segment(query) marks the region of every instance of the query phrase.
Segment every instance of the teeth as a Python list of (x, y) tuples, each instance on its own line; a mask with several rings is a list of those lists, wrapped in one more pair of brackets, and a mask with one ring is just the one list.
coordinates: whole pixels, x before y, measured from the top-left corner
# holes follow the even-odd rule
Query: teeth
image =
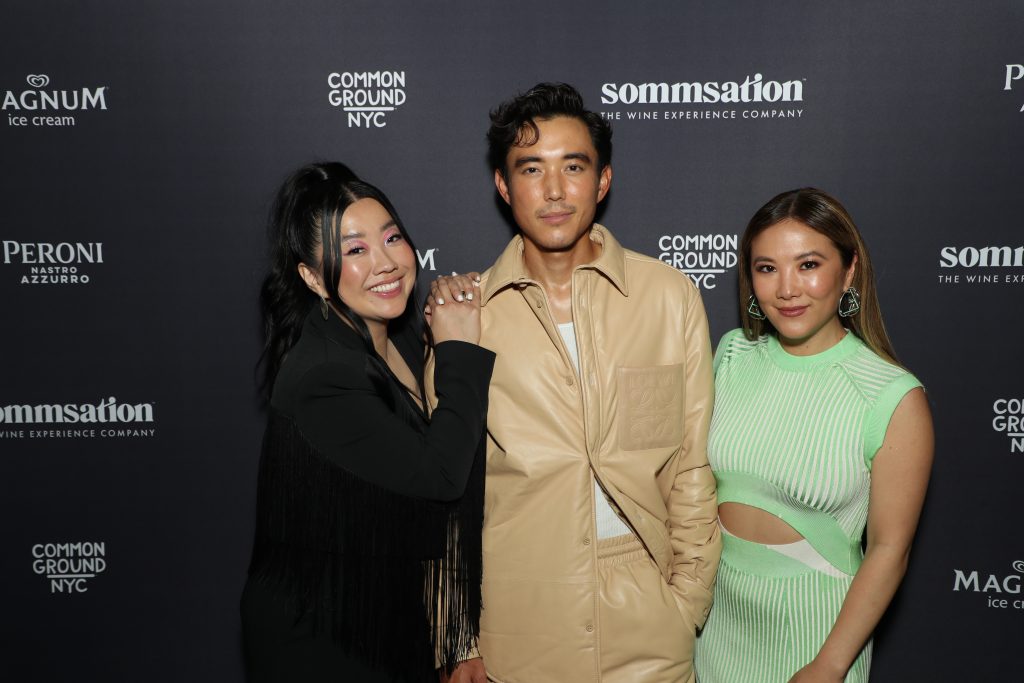
[(388, 284), (376, 286), (371, 288), (371, 291), (379, 293), (386, 293), (391, 292), (397, 289), (400, 285), (400, 281), (397, 280), (393, 282)]

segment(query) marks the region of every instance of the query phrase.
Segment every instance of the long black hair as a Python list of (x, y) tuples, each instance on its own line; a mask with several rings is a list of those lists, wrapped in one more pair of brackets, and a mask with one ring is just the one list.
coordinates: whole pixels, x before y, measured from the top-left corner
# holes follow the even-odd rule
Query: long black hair
[[(342, 215), (350, 205), (361, 199), (374, 199), (386, 209), (403, 237), (415, 253), (415, 247), (393, 205), (378, 188), (360, 179), (344, 164), (337, 162), (307, 164), (290, 175), (278, 191), (270, 213), (268, 229), (271, 267), (261, 287), (260, 300), (264, 323), (265, 343), (260, 359), (263, 372), (260, 388), (268, 400), (277, 375), (288, 352), (298, 340), (305, 318), (318, 299), (301, 278), (298, 268), (301, 263), (321, 274), (330, 305), (362, 336), (369, 358), (367, 372), (380, 394), (397, 413), (412, 424), (421, 422), (417, 411), (386, 363), (376, 352), (366, 323), (342, 301), (337, 290), (342, 267), (342, 258), (338, 233)], [(419, 306), (415, 285), (402, 315), (388, 324), (389, 336), (411, 331), (417, 339), (426, 339), (429, 347), (430, 335)], [(422, 377), (417, 377), (419, 395), (423, 398)], [(322, 260), (316, 255), (322, 246)]]

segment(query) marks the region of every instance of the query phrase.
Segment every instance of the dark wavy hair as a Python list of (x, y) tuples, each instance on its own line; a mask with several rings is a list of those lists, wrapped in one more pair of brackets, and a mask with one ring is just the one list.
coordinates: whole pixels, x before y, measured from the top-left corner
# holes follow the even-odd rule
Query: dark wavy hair
[[(297, 343), (305, 319), (311, 308), (318, 303), (318, 296), (308, 288), (297, 270), (301, 262), (320, 274), (332, 306), (362, 337), (369, 357), (367, 372), (380, 394), (396, 412), (413, 422), (410, 401), (384, 360), (377, 354), (365, 322), (342, 301), (337, 292), (342, 266), (339, 232), (341, 218), (348, 207), (360, 199), (374, 199), (384, 207), (411, 248), (415, 251), (414, 244), (390, 201), (378, 188), (358, 178), (346, 165), (336, 162), (307, 164), (289, 176), (278, 191), (271, 210), (268, 231), (271, 267), (261, 287), (260, 301), (264, 323), (265, 343), (260, 359), (262, 369), (261, 390), (268, 400), (275, 380), (287, 353)], [(414, 286), (402, 315), (388, 324), (389, 336), (411, 328), (418, 339), (431, 339), (419, 307), (417, 291)], [(417, 377), (418, 387), (422, 399), (422, 378)], [(322, 262), (316, 255), (322, 245)]]
[(598, 114), (585, 108), (581, 94), (572, 86), (564, 83), (539, 83), (529, 90), (501, 104), (490, 113), (491, 126), (487, 134), (489, 164), (492, 169), (499, 170), (507, 177), (506, 161), (508, 153), (512, 146), (528, 146), (536, 143), (539, 137), (539, 131), (535, 119), (546, 120), (560, 116), (576, 118), (586, 125), (598, 156), (597, 167), (598, 173), (611, 163), (612, 151), (612, 131), (609, 123)]
[(758, 320), (748, 313), (748, 302), (753, 293), (751, 266), (751, 248), (753, 240), (764, 231), (786, 219), (793, 219), (830, 239), (839, 252), (844, 269), (849, 268), (855, 254), (858, 260), (852, 284), (861, 294), (861, 310), (857, 315), (840, 319), (841, 323), (860, 338), (878, 355), (895, 364), (899, 364), (884, 325), (878, 299), (874, 273), (868, 250), (851, 216), (839, 201), (824, 191), (814, 188), (802, 188), (781, 193), (770, 200), (753, 215), (741, 239), (738, 268), (741, 321), (746, 338), (753, 340), (763, 334), (777, 332), (768, 320)]

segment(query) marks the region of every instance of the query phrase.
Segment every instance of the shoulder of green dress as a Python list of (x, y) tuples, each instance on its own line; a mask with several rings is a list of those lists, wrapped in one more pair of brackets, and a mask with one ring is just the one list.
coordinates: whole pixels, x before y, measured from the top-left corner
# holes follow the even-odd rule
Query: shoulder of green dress
[(763, 336), (752, 341), (747, 339), (742, 328), (736, 328), (726, 333), (720, 340), (714, 355), (714, 367), (716, 371), (723, 364), (767, 344), (767, 337)]
[(865, 344), (861, 343), (857, 349), (839, 363), (858, 390), (869, 403), (874, 403), (883, 395), (895, 388), (901, 388), (905, 391), (921, 384), (918, 379), (907, 370), (880, 357)]

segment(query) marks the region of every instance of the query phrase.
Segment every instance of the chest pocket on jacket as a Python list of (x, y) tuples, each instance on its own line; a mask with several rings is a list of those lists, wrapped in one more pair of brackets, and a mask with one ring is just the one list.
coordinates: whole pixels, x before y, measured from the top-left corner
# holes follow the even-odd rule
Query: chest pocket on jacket
[(617, 370), (618, 396), (618, 422), (620, 447), (624, 450), (638, 450), (674, 446), (680, 444), (683, 434), (684, 364), (635, 368), (624, 367)]

